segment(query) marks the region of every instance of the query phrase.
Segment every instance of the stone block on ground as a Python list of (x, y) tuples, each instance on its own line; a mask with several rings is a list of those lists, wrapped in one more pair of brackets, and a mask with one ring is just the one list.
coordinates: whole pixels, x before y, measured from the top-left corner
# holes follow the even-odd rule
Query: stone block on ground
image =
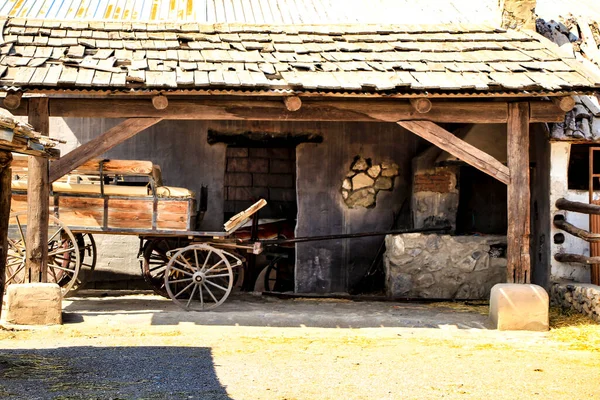
[(25, 284), (13, 284), (8, 286), (5, 297), (6, 309), (5, 321), (10, 324), (21, 325), (53, 325), (62, 323), (62, 300), (61, 289), (57, 284), (51, 283), (29, 283)]
[(495, 327), (499, 330), (512, 330), (545, 331), (549, 330), (549, 297), (546, 291), (540, 286), (531, 284), (497, 284), (491, 289), (490, 302), (490, 311), (489, 315)]

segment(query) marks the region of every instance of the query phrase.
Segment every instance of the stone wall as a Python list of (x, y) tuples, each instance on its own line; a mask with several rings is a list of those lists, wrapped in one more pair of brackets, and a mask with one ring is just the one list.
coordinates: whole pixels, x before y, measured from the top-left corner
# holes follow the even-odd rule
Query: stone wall
[(577, 311), (588, 316), (597, 322), (600, 322), (600, 286), (589, 284), (557, 284), (552, 284), (550, 296), (552, 305), (559, 306), (564, 309)]
[(505, 236), (459, 236), (410, 233), (412, 234), (390, 235), (386, 236), (386, 249), (384, 260), (386, 275), (386, 288), (388, 296), (394, 297), (461, 299), (487, 299), (492, 286), (506, 281), (506, 260), (505, 256), (506, 240)]

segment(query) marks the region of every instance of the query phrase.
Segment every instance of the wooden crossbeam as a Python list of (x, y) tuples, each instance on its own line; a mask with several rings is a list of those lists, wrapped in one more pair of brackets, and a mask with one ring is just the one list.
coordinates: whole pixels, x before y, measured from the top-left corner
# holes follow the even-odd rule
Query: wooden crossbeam
[(162, 118), (131, 118), (126, 120), (97, 137), (68, 153), (50, 166), (50, 182), (53, 182), (90, 160), (97, 157), (140, 132), (157, 123), (163, 119)]
[[(210, 120), (320, 121), (395, 122), (401, 120), (424, 120), (441, 123), (506, 123), (508, 119), (507, 101), (457, 100), (432, 100), (430, 110), (426, 113), (419, 113), (408, 99), (371, 99), (351, 98), (347, 99), (327, 98), (303, 98), (301, 108), (295, 111), (287, 110), (283, 99), (231, 98), (213, 97), (195, 98), (169, 97), (167, 108), (157, 110), (149, 99), (140, 96), (135, 98), (50, 98), (50, 115), (56, 117), (122, 118), (159, 117), (165, 119)], [(531, 122), (563, 122), (565, 113), (556, 105), (550, 101), (531, 100)], [(26, 115), (28, 99), (23, 98), (19, 107), (11, 112), (16, 115)]]
[(408, 130), (432, 143), (463, 161), (508, 185), (510, 178), (509, 169), (498, 160), (479, 149), (471, 145), (434, 123), (427, 121), (399, 121), (398, 124)]
[(508, 224), (507, 235), (507, 282), (512, 283), (529, 283), (531, 266), (530, 245), (530, 200), (529, 127), (529, 103), (522, 102), (509, 104), (509, 120), (507, 126), (507, 159), (510, 170), (510, 181), (508, 185), (507, 200), (508, 206), (507, 220)]

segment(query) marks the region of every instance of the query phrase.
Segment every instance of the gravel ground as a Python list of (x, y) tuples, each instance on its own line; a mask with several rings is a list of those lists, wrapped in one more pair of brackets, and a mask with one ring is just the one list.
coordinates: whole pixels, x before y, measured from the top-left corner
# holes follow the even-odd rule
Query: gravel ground
[[(62, 326), (25, 331), (0, 331), (0, 397), (11, 399), (369, 399), (565, 399), (600, 398), (597, 376), (600, 365), (600, 347), (574, 351), (568, 343), (556, 341), (547, 333), (499, 332), (478, 327), (486, 322), (480, 308), (464, 307), (458, 310), (438, 306), (388, 303), (352, 303), (348, 302), (235, 299), (228, 308), (210, 313), (182, 313), (153, 296), (132, 296), (123, 298), (77, 299), (65, 305), (70, 322)], [(313, 315), (312, 327), (297, 325), (305, 315)], [(368, 327), (350, 328), (361, 315)], [(325, 327), (328, 317), (342, 328)], [(353, 309), (345, 322), (343, 310)]]

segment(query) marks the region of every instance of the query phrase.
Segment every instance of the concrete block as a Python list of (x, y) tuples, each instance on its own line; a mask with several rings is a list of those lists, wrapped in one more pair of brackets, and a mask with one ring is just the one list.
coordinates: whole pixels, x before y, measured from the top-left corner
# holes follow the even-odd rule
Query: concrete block
[(5, 297), (6, 305), (6, 311), (5, 320), (7, 323), (20, 325), (53, 325), (62, 323), (62, 297), (60, 287), (54, 283), (28, 283), (8, 285)]
[(546, 291), (540, 286), (531, 284), (497, 284), (491, 288), (490, 303), (490, 310), (489, 315), (495, 327), (499, 330), (513, 330), (546, 331), (549, 329), (549, 297)]

